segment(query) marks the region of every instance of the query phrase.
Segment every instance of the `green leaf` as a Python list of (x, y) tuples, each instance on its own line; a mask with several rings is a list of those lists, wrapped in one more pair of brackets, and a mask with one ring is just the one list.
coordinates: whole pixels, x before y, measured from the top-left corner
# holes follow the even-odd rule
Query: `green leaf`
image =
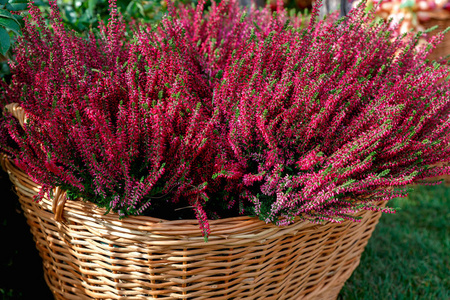
[(130, 2), (125, 9), (125, 10), (127, 14), (132, 14), (133, 7), (135, 6), (135, 2), (134, 1), (130, 1)]
[(9, 49), (10, 47), (10, 37), (7, 31), (2, 27), (0, 27), (0, 53), (3, 55), (5, 55)]
[(22, 11), (26, 9), (27, 9), (28, 4), (26, 3), (10, 3), (10, 6), (13, 8), (10, 10), (15, 11)]
[(144, 16), (145, 14), (145, 10), (144, 6), (140, 3), (136, 2), (136, 6), (138, 9), (141, 15)]
[(4, 9), (0, 9), (0, 17), (2, 17), (7, 18), (15, 20), (14, 15), (12, 14), (8, 11)]
[(21, 35), (21, 29), (16, 20), (14, 19), (15, 20), (4, 18), (0, 18), (0, 25), (6, 28), (7, 29), (14, 31), (17, 35)]
[(14, 17), (18, 24), (19, 23), (21, 27), (22, 28), (24, 23), (23, 21), (24, 17), (21, 15), (14, 15)]
[(49, 1), (36, 0), (34, 2), (33, 0), (33, 4), (34, 6), (43, 7), (48, 7), (50, 6), (48, 2)]
[(8, 0), (0, 0), (0, 5), (4, 5), (8, 3)]
[(95, 15), (93, 14), (98, 0), (89, 0), (88, 3), (88, 10), (89, 12), (91, 17)]

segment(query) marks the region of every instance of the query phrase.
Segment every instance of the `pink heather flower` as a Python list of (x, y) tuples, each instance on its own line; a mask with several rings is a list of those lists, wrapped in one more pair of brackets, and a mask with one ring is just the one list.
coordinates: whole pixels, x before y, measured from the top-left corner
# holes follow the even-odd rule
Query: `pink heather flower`
[(337, 20), (336, 14), (317, 23), (319, 1), (313, 10), (309, 23), (305, 24), (297, 17), (288, 17), (279, 2), (274, 14), (270, 7), (241, 9), (237, 0), (213, 2), (209, 11), (204, 11), (205, 1), (199, 1), (197, 7), (169, 5), (169, 13), (156, 25), (135, 24), (128, 29), (113, 0), (110, 0), (110, 21), (99, 26), (99, 34), (91, 32), (81, 37), (63, 27), (55, 1), (51, 1), (52, 18), (47, 26), (36, 7), (30, 6), (31, 20), (27, 20), (10, 66), (14, 75), (10, 83), (1, 82), (0, 108), (11, 102), (18, 102), (30, 116), (24, 129), (6, 112), (0, 122), (0, 148), (35, 180), (43, 184), (42, 196), (54, 186), (63, 187), (72, 198), (82, 197), (122, 216), (143, 214), (159, 214), (174, 215), (177, 207), (191, 206), (205, 237), (210, 233), (208, 217), (233, 216), (246, 213), (280, 225), (290, 224), (297, 217), (315, 222), (341, 222), (346, 219), (359, 220), (350, 214), (363, 210), (392, 211), (376, 207), (376, 203), (407, 194), (392, 189), (426, 178), (450, 173), (450, 167), (429, 167), (439, 162), (450, 161), (450, 88), (448, 68), (427, 61), (428, 50), (442, 39), (442, 34), (431, 40), (431, 45), (417, 46), (418, 36), (393, 37), (386, 22), (374, 20), (372, 12), (366, 14), (362, 5), (356, 8), (345, 19)]
[(296, 162), (300, 170), (307, 170), (309, 169), (318, 163), (324, 160), (324, 158), (322, 158), (323, 153), (319, 152), (317, 149), (313, 149), (315, 150), (310, 151), (307, 155)]

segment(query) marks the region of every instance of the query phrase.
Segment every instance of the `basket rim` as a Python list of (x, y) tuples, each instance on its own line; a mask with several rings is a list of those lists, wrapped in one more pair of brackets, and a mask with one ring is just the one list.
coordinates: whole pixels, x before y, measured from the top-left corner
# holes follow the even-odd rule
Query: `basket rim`
[[(65, 204), (63, 224), (70, 224), (72, 220), (82, 220), (93, 228), (99, 228), (103, 230), (107, 228), (118, 232), (129, 233), (140, 235), (144, 232), (150, 232), (155, 235), (174, 236), (180, 236), (192, 238), (199, 238), (203, 239), (201, 230), (199, 230), (199, 223), (197, 219), (168, 220), (149, 216), (130, 216), (120, 219), (118, 213), (111, 211), (106, 214), (107, 210), (87, 200), (73, 200), (67, 199)], [(301, 230), (314, 230), (319, 226), (333, 226), (340, 223), (325, 221), (322, 223), (313, 223), (297, 216), (292, 224), (285, 226), (278, 226), (272, 223), (267, 223), (257, 217), (243, 216), (237, 216), (212, 220), (208, 220), (211, 232), (208, 239), (216, 237), (240, 237), (249, 235), (253, 236), (263, 232), (265, 236), (269, 230), (275, 234), (296, 234)], [(2, 154), (0, 159), (3, 169), (7, 171), (14, 184), (21, 187), (18, 191), (20, 197), (20, 190), (25, 190), (32, 194), (37, 194), (40, 188), (24, 171), (14, 164), (11, 158), (4, 154)], [(37, 204), (48, 214), (48, 218), (55, 218), (52, 211), (53, 201), (47, 197), (43, 197)], [(363, 210), (353, 215), (358, 216), (363, 216), (370, 211)], [(348, 219), (343, 222), (351, 222)]]

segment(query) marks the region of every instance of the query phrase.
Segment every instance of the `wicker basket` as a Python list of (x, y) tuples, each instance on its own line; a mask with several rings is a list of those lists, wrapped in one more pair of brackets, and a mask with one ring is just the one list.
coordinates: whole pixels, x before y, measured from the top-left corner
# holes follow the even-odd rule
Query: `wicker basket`
[[(443, 180), (442, 181), (446, 186), (450, 185), (450, 175), (440, 175), (442, 176), (432, 177), (428, 178), (424, 180), (421, 180), (418, 184), (419, 184), (422, 182), (435, 182), (439, 180)], [(440, 162), (442, 163), (437, 163), (431, 166), (441, 167), (448, 166), (450, 165), (450, 162)], [(416, 185), (417, 183), (416, 183), (412, 185)]]
[(104, 215), (105, 211), (88, 202), (66, 200), (62, 221), (56, 221), (54, 212), (62, 207), (61, 202), (45, 198), (36, 204), (33, 199), (40, 187), (3, 155), (1, 161), (15, 187), (43, 261), (45, 278), (56, 299), (263, 299), (336, 299), (342, 287), (359, 263), (360, 256), (378, 221), (380, 213), (366, 211), (358, 214), (364, 218), (358, 223), (348, 221), (340, 224), (315, 225), (308, 222), (298, 222), (286, 227), (277, 227), (249, 217), (239, 217), (211, 221), (211, 235), (208, 242), (204, 242), (196, 220), (169, 221), (147, 217), (130, 217), (120, 221), (115, 213)]
[[(338, 224), (315, 225), (309, 222), (299, 221), (289, 226), (280, 227), (249, 217), (238, 217), (210, 221), (211, 235), (205, 244), (196, 220), (171, 221), (141, 216), (119, 220), (118, 215), (113, 213), (105, 214), (105, 210), (89, 202), (67, 200), (62, 190), (54, 189), (53, 201), (45, 197), (38, 203), (33, 200), (41, 187), (4, 155), (0, 155), (0, 161), (14, 185), (43, 262), (45, 278), (56, 299), (260, 299), (336, 299), (342, 287), (359, 263), (360, 257), (377, 223), (381, 213), (366, 211), (357, 214), (363, 218), (359, 223), (348, 221)], [(23, 127), (27, 114), (16, 104), (6, 106)]]
[[(450, 13), (446, 12), (447, 11), (442, 11), (442, 12), (434, 14), (430, 12), (426, 12), (432, 17), (429, 20), (422, 22), (423, 27), (427, 29), (434, 26), (438, 26), (437, 28), (429, 33), (429, 36), (433, 36), (444, 30), (448, 27), (450, 27)], [(444, 37), (443, 41), (429, 54), (428, 58), (432, 60), (436, 60), (437, 61), (450, 55), (450, 33), (447, 33)]]

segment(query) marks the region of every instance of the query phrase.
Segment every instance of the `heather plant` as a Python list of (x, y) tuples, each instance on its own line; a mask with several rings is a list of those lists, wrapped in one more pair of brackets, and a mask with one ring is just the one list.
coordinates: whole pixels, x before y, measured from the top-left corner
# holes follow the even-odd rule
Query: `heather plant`
[[(17, 102), (30, 114), (24, 134), (8, 116), (5, 125), (21, 152), (15, 152), (17, 164), (29, 172), (34, 179), (43, 184), (43, 194), (53, 186), (60, 186), (68, 191), (68, 197), (75, 198), (81, 196), (99, 205), (118, 212), (120, 216), (142, 213), (151, 203), (151, 199), (170, 195), (171, 201), (177, 202), (180, 196), (203, 194), (209, 172), (211, 147), (207, 147), (212, 129), (211, 119), (202, 103), (208, 89), (205, 79), (198, 76), (198, 71), (183, 54), (171, 46), (168, 41), (162, 42), (155, 36), (139, 35), (134, 43), (128, 42), (125, 35), (125, 27), (118, 17), (115, 5), (111, 2), (111, 19), (107, 26), (100, 26), (101, 37), (91, 36), (87, 41), (64, 29), (55, 2), (51, 17), (56, 20), (50, 30), (40, 17), (36, 8), (29, 6), (34, 23), (27, 22), (21, 45), (16, 51), (16, 62), (12, 64), (14, 75), (11, 85), (4, 91), (8, 101)], [(203, 213), (201, 206), (191, 201), (199, 214)], [(4, 150), (11, 153), (13, 149), (6, 146)], [(195, 76), (188, 77), (191, 70)], [(144, 42), (148, 47), (140, 47)]]
[(216, 2), (204, 11), (205, 0), (195, 6), (174, 6), (169, 2), (169, 14), (157, 25), (135, 24), (134, 31), (128, 30), (116, 8), (114, 1), (110, 1), (110, 19), (106, 24), (100, 23), (99, 34), (91, 33), (87, 39), (64, 28), (56, 4), (52, 2), (51, 22), (48, 26), (36, 8), (30, 7), (32, 19), (28, 20), (11, 66), (14, 74), (10, 85), (3, 83), (2, 104), (18, 102), (28, 114), (24, 129), (6, 112), (2, 120), (0, 136), (1, 148), (36, 181), (43, 184), (42, 196), (56, 186), (63, 188), (71, 199), (83, 198), (122, 216), (150, 214), (156, 217), (175, 218), (187, 207), (191, 207), (205, 236), (209, 234), (208, 219), (243, 214), (257, 215), (264, 221), (287, 225), (297, 216), (314, 222), (327, 221), (358, 220), (351, 213), (364, 209), (389, 210), (378, 208), (377, 202), (405, 194), (390, 188), (404, 186), (414, 180), (450, 172), (447, 168), (429, 168), (430, 164), (449, 159), (449, 70), (425, 60), (427, 48), (416, 49), (417, 36), (391, 39), (388, 24), (373, 22), (373, 13), (366, 14), (361, 6), (340, 21), (334, 16), (316, 23), (317, 7), (313, 10), (310, 24), (302, 24), (300, 17), (287, 15), (281, 8), (281, 0), (274, 14), (270, 9), (241, 9), (235, 0)]
[(392, 187), (402, 187), (413, 181), (447, 172), (449, 168), (429, 168), (433, 163), (449, 160), (449, 69), (438, 64), (432, 64), (425, 60), (427, 53), (442, 36), (438, 36), (428, 47), (415, 48), (419, 36), (400, 37), (393, 40), (387, 23), (374, 21), (373, 13), (366, 14), (360, 5), (347, 17), (334, 22), (314, 22), (318, 7), (313, 10), (310, 26), (303, 31), (273, 19), (270, 34), (262, 39), (254, 33), (239, 57), (229, 63), (220, 82), (215, 89), (215, 102), (221, 109), (220, 131), (224, 139), (226, 163), (218, 175), (237, 179), (237, 185), (242, 185), (240, 197), (252, 202), (254, 213), (267, 222), (290, 223), (299, 215), (314, 222), (327, 221), (339, 222), (345, 219), (356, 220), (351, 214), (363, 209), (390, 211), (376, 206), (377, 202), (404, 195), (405, 190), (393, 191)]
[[(206, 221), (214, 212), (207, 216), (202, 204), (209, 198), (206, 189), (214, 171), (214, 157), (216, 153), (214, 128), (217, 122), (217, 114), (211, 101), (213, 92), (211, 71), (206, 67), (209, 62), (205, 56), (214, 46), (204, 47), (186, 33), (190, 28), (183, 28), (183, 23), (168, 16), (158, 26), (142, 25), (132, 35), (117, 11), (115, 2), (111, 1), (111, 16), (107, 25), (101, 22), (98, 35), (90, 33), (87, 39), (65, 28), (54, 0), (49, 22), (42, 18), (38, 9), (33, 6), (29, 7), (31, 19), (27, 21), (16, 51), (15, 61), (10, 63), (15, 74), (10, 85), (3, 84), (3, 101), (19, 103), (28, 114), (24, 132), (13, 118), (6, 113), (2, 126), (2, 150), (15, 158), (15, 163), (28, 172), (33, 179), (43, 184), (40, 196), (50, 192), (51, 187), (59, 186), (66, 190), (68, 197), (73, 199), (81, 197), (124, 216), (141, 214), (148, 210), (156, 211), (160, 217), (162, 212), (172, 219), (175, 208), (190, 206), (201, 221), (205, 234), (209, 231)], [(226, 46), (241, 48), (250, 31), (239, 25), (225, 31), (213, 29), (205, 33), (214, 37), (224, 33), (228, 34)], [(237, 10), (237, 4), (224, 3), (213, 7), (208, 15), (211, 21), (217, 22), (219, 29)], [(202, 33), (203, 43), (212, 43), (210, 39)], [(202, 17), (203, 11), (197, 8), (195, 18)], [(180, 14), (190, 12), (191, 8), (180, 8)]]

